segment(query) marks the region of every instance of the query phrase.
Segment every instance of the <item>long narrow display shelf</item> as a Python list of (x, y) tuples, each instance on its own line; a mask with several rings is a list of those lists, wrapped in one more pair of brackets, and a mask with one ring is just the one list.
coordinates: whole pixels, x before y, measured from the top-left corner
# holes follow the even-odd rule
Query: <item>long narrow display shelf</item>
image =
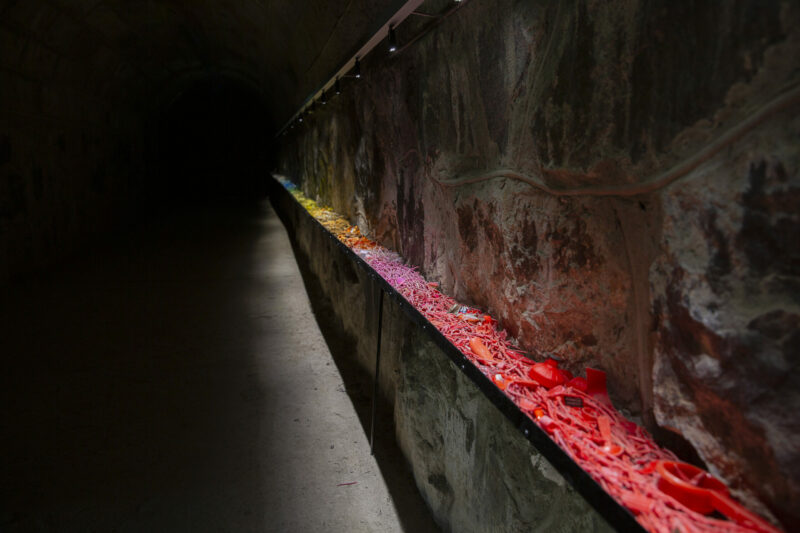
[[(608, 400), (603, 373), (587, 368), (587, 378), (574, 377), (551, 360), (539, 364), (509, 349), (507, 343), (499, 347), (503, 355), (526, 360), (504, 360), (525, 369), (526, 375), (514, 374), (475, 337), (454, 343), (433, 322), (359, 254), (328, 229), (286, 187), (287, 183), (274, 178), (270, 182), (270, 195), (277, 212), (287, 226), (292, 224), (288, 212), (296, 211), (310, 222), (314, 228), (332, 241), (340, 252), (365, 272), (399, 307), (474, 384), (602, 517), (618, 531), (681, 531), (686, 532), (723, 531), (735, 532), (756, 531), (774, 532), (778, 530), (727, 497), (727, 489), (713, 484), (713, 477), (678, 461), (669, 451), (659, 449), (643, 430), (617, 413)], [(681, 477), (708, 482), (712, 487), (707, 490), (727, 499), (729, 519), (706, 516), (710, 511), (693, 509), (694, 501), (683, 501), (684, 493), (672, 490), (681, 484)], [(564, 417), (559, 420), (560, 410), (575, 418), (574, 413), (589, 414), (593, 433), (568, 434), (570, 420)], [(615, 460), (626, 451), (630, 453), (630, 462), (639, 466), (614, 473)], [(374, 248), (383, 249), (359, 235), (345, 240), (370, 243)], [(639, 457), (624, 448), (635, 443), (639, 448)], [(606, 488), (584, 468), (589, 467), (605, 483)], [(463, 310), (471, 320), (477, 318), (473, 314), (476, 310)], [(534, 401), (549, 405), (549, 409), (541, 409)], [(667, 484), (673, 477), (678, 485)], [(574, 424), (581, 426), (581, 419), (577, 418)], [(630, 439), (625, 438), (624, 431), (630, 432)], [(575, 456), (584, 463), (583, 467), (576, 461)], [(368, 256), (371, 252), (367, 249), (361, 251)], [(617, 432), (612, 435), (611, 422)], [(489, 326), (494, 323), (486, 316)]]

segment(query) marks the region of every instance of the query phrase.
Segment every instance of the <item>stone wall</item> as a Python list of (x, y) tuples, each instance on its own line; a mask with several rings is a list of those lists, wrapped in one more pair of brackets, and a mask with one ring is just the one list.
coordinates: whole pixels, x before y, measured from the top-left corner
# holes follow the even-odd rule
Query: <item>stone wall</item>
[[(491, 402), (405, 314), (393, 300), (387, 297), (384, 301), (380, 378), (380, 392), (391, 407), (396, 439), (411, 469), (418, 488), (443, 531), (471, 532), (529, 532), (612, 531), (607, 524), (533, 447)], [(378, 291), (377, 284), (352, 262), (309, 215), (287, 194), (272, 199), (290, 233), (299, 260), (321, 288), (343, 332), (355, 342), (351, 356), (370, 376), (374, 372)]]
[(800, 7), (792, 2), (686, 3), (626, 1), (519, 2), (494, 0), (470, 3), (419, 42), (394, 58), (377, 51), (363, 61), (363, 77), (287, 136), (281, 149), (280, 172), (297, 180), (306, 194), (332, 206), (386, 245), (398, 251), (456, 298), (489, 310), (526, 348), (562, 356), (574, 370), (590, 364), (608, 371), (613, 400), (688, 458), (703, 463), (757, 510), (774, 514), (789, 528), (799, 527), (800, 465), (797, 364), (800, 203), (798, 174)]

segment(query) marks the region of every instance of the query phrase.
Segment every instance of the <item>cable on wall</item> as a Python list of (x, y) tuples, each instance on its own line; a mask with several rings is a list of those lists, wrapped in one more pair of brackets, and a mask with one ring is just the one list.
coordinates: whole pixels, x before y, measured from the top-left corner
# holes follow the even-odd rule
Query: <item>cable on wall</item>
[(665, 171), (633, 184), (579, 187), (564, 189), (553, 188), (546, 184), (539, 178), (530, 176), (513, 169), (498, 169), (475, 176), (468, 176), (451, 180), (440, 180), (432, 177), (433, 181), (445, 187), (457, 187), (500, 178), (517, 180), (555, 196), (613, 196), (626, 197), (646, 194), (665, 187), (685, 176), (725, 148), (739, 139), (755, 127), (776, 114), (800, 103), (800, 86), (796, 85), (777, 97), (728, 130), (716, 140), (705, 146), (688, 159)]

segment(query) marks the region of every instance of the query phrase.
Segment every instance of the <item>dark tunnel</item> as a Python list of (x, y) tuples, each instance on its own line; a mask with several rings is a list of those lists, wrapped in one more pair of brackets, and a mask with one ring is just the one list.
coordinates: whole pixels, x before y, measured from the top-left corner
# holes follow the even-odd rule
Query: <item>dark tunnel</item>
[(217, 78), (197, 81), (171, 101), (153, 120), (155, 131), (148, 136), (154, 144), (150, 158), (151, 180), (145, 185), (149, 204), (171, 205), (197, 201), (242, 200), (258, 201), (266, 196), (264, 169), (274, 168), (274, 158), (271, 149), (275, 128), (269, 121), (269, 114), (262, 95), (255, 89), (233, 79)]
[[(395, 6), (390, 2), (276, 4), (271, 2), (34, 2), (0, 1), (0, 352), (3, 362), (0, 450), (0, 532), (54, 531), (436, 531), (387, 424), (371, 457), (364, 426), (369, 406), (359, 391), (368, 389), (368, 379), (346, 362), (347, 341), (309, 298), (285, 231), (266, 200), (268, 179), (277, 166), (275, 135), (312, 87)], [(303, 21), (320, 32), (294, 32)], [(313, 316), (320, 312), (325, 336)]]
[(702, 3), (659, 0), (311, 0), (284, 2), (269, 0), (0, 0), (0, 532), (277, 531), (415, 532), (640, 531), (695, 533), (800, 531), (800, 35), (800, 2), (777, 0)]

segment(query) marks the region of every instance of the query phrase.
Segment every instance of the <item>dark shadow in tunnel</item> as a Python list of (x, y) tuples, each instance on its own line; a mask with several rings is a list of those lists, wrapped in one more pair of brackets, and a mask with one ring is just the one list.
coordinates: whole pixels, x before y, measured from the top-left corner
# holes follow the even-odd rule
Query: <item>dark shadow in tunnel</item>
[(196, 82), (161, 109), (153, 120), (150, 137), (150, 161), (151, 177), (146, 184), (145, 197), (151, 206), (164, 209), (187, 203), (214, 203), (220, 200), (250, 201), (263, 198), (266, 193), (265, 179), (267, 170), (272, 167), (271, 137), (273, 130), (263, 97), (256, 89), (232, 78), (214, 77)]
[[(309, 258), (297, 244), (290, 231), (290, 240), (311, 304), (315, 318), (343, 380), (347, 392), (355, 409), (366, 438), (370, 438), (373, 375), (358, 364), (353, 354), (353, 348), (358, 342), (347, 334), (318, 278), (309, 268)], [(395, 438), (393, 407), (385, 398), (379, 396), (376, 411), (376, 425), (374, 439), (374, 455), (393, 500), (404, 531), (418, 533), (432, 533), (441, 531), (418, 490), (409, 466)], [(378, 301), (375, 291), (373, 297), (376, 318)]]
[(269, 525), (261, 509), (264, 500), (263, 473), (253, 466), (260, 456), (259, 439), (264, 393), (255, 375), (257, 353), (249, 342), (236, 342), (253, 328), (251, 303), (273, 289), (253, 277), (254, 263), (247, 260), (264, 233), (256, 212), (227, 207), (210, 212), (206, 207), (154, 219), (98, 256), (87, 257), (64, 270), (6, 288), (0, 303), (0, 350), (4, 366), (0, 386), (2, 433), (0, 437), (0, 532), (50, 531), (264, 531)]

